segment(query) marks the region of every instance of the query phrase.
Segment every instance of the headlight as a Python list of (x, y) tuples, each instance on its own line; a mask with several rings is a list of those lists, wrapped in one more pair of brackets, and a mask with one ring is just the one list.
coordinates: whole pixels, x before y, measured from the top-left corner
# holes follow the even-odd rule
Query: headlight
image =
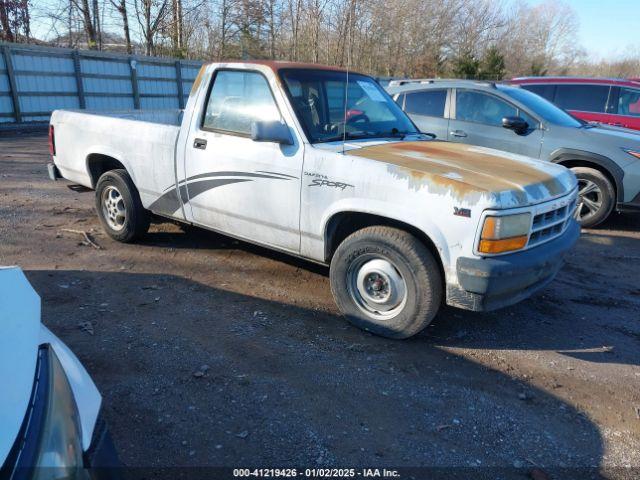
[(495, 216), (489, 216), (485, 217), (478, 249), (482, 253), (495, 254), (523, 249), (526, 245), (531, 225), (531, 213), (522, 213), (522, 214)]
[(53, 480), (71, 478), (83, 479), (88, 478), (83, 466), (83, 451), (81, 441), (81, 427), (75, 399), (63, 368), (52, 347), (41, 347), (34, 393), (30, 409), (27, 413), (27, 426), (22, 447), (18, 454), (17, 467), (18, 471), (32, 471), (32, 479), (45, 480)]

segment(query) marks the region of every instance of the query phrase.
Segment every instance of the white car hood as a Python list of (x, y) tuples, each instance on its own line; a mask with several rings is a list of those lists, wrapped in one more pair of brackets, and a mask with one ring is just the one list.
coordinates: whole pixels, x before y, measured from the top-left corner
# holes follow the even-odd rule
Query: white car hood
[(40, 331), (40, 299), (20, 269), (16, 267), (0, 267), (0, 382), (2, 393), (0, 397), (0, 465), (4, 462), (15, 441), (24, 419), (31, 395), (34, 381)]

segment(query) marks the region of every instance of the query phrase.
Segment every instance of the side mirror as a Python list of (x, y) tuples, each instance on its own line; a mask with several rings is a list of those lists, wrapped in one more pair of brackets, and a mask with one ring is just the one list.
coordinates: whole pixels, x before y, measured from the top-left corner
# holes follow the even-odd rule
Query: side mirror
[(515, 116), (510, 116), (502, 118), (502, 124), (503, 128), (509, 129), (514, 131), (515, 133), (520, 135), (526, 133), (529, 128), (528, 124), (523, 118)]
[(287, 145), (293, 145), (293, 139), (288, 126), (280, 121), (275, 121), (253, 121), (251, 127), (251, 139), (258, 142), (272, 142)]

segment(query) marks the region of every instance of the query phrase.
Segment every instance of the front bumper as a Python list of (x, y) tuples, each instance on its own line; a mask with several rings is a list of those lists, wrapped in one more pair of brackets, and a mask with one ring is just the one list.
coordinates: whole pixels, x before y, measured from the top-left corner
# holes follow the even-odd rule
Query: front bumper
[(514, 304), (532, 295), (552, 281), (562, 266), (565, 254), (574, 246), (580, 236), (580, 228), (577, 222), (573, 221), (560, 237), (526, 251), (489, 258), (472, 258), (462, 257), (458, 259), (456, 267), (459, 286), (447, 285), (447, 304), (468, 310), (481, 311), (493, 310)]

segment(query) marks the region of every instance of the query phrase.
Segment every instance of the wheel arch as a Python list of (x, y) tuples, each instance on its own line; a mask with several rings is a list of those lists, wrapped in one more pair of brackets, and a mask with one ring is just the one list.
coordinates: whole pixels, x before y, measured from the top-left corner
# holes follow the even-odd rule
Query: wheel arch
[(607, 157), (591, 152), (573, 149), (567, 149), (563, 148), (557, 150), (552, 153), (550, 158), (551, 162), (559, 164), (568, 168), (577, 167), (587, 167), (595, 169), (604, 174), (612, 183), (616, 193), (616, 198), (617, 202), (623, 202), (624, 198), (624, 188), (623, 184), (624, 172), (621, 167), (612, 160)]
[(443, 283), (446, 279), (445, 264), (442, 255), (446, 255), (432, 238), (421, 229), (404, 221), (385, 216), (367, 212), (349, 210), (336, 212), (326, 221), (324, 229), (324, 254), (326, 263), (330, 263), (333, 255), (338, 246), (343, 240), (356, 231), (371, 226), (387, 226), (397, 228), (409, 232), (417, 238), (427, 247), (434, 257), (439, 267)]
[(89, 175), (91, 184), (91, 188), (95, 189), (99, 178), (103, 174), (108, 171), (116, 169), (123, 169), (130, 173), (122, 161), (114, 156), (109, 154), (97, 153), (91, 153), (86, 156), (86, 169)]

